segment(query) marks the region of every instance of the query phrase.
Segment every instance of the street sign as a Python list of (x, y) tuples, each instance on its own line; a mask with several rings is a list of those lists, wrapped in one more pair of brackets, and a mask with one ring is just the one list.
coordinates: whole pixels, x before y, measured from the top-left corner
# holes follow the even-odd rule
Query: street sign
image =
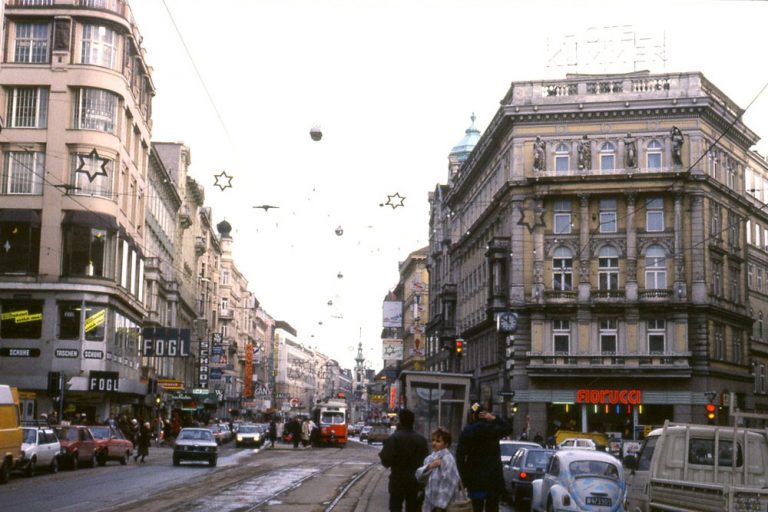
[(516, 393), (513, 391), (508, 392), (502, 391), (498, 391), (497, 394), (499, 396), (507, 396), (514, 397)]

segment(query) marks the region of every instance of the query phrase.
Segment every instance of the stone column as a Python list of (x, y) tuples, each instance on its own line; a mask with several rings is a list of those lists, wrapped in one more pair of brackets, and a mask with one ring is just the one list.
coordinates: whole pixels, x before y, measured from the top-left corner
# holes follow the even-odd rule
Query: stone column
[(674, 275), (673, 300), (686, 301), (687, 293), (684, 271), (683, 224), (683, 192), (676, 192), (674, 199)]
[(589, 194), (582, 194), (579, 196), (580, 202), (580, 219), (579, 254), (575, 255), (578, 260), (579, 267), (578, 294), (578, 298), (579, 302), (588, 302), (590, 298), (591, 288), (589, 271), (590, 255), (589, 240), (590, 236), (589, 223)]
[(638, 297), (637, 270), (636, 218), (635, 214), (636, 210), (636, 195), (634, 192), (626, 193), (627, 208), (626, 229), (626, 240), (627, 244), (626, 255), (626, 281), (625, 292), (627, 301), (636, 301)]
[(691, 214), (690, 218), (691, 228), (691, 265), (693, 273), (692, 276), (691, 288), (692, 302), (701, 304), (706, 303), (708, 299), (705, 277), (705, 250), (706, 246), (705, 239), (707, 236), (704, 218), (704, 197), (703, 193), (698, 192), (691, 194)]

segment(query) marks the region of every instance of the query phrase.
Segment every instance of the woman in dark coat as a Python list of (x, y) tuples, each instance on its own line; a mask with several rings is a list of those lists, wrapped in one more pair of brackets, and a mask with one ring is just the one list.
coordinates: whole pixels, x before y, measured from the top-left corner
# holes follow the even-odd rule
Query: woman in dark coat
[(149, 447), (151, 443), (151, 427), (149, 422), (145, 422), (140, 431), (138, 441), (138, 449), (137, 454), (134, 458), (135, 461), (140, 455), (141, 459), (140, 462), (143, 463), (145, 462), (145, 457), (148, 456)]
[(467, 489), (475, 511), (498, 512), (500, 499), (504, 492), (504, 483), (499, 440), (512, 433), (512, 427), (476, 403), (472, 407), (472, 422), (464, 428), (461, 433), (456, 453), (456, 460), (463, 484)]

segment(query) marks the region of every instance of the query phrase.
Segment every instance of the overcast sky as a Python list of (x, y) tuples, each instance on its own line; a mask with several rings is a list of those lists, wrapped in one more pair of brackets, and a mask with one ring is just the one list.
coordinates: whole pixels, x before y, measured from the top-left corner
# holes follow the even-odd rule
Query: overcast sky
[[(447, 179), (447, 153), (460, 141), (474, 111), (478, 128), (484, 131), (512, 81), (565, 77), (566, 72), (623, 72), (646, 68), (654, 72), (700, 71), (743, 109), (755, 98), (768, 80), (763, 58), (768, 47), (768, 1), (612, 1), (608, 2), (456, 0), (130, 0), (157, 88), (153, 109), (153, 140), (186, 142), (192, 153), (191, 175), (203, 186), (216, 223), (226, 218), (233, 226), (235, 261), (268, 313), (297, 327), (300, 340), (351, 366), (360, 340), (372, 367), (381, 368), (382, 299), (398, 282), (398, 262), (428, 243), (428, 192)], [(760, 136), (768, 137), (768, 93), (763, 93), (744, 115), (745, 123)], [(230, 189), (216, 189), (214, 175), (224, 172), (234, 177)], [(405, 197), (404, 207), (379, 206), (395, 193)], [(323, 140), (314, 143), (308, 133), (315, 124), (322, 128)], [(755, 149), (768, 156), (768, 141), (761, 141)], [(262, 203), (281, 207), (267, 211), (251, 208)], [(634, 34), (638, 43), (628, 43), (626, 34)]]

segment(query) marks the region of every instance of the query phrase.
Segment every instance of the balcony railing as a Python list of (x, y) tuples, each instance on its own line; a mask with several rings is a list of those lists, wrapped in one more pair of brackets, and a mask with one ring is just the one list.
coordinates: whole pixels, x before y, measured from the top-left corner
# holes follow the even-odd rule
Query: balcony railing
[(626, 369), (670, 371), (690, 371), (691, 352), (680, 352), (618, 353), (580, 354), (527, 352), (528, 361), (527, 370), (551, 370), (558, 373), (567, 372), (580, 372), (610, 368), (614, 369), (621, 368)]
[(601, 290), (591, 290), (591, 297), (594, 301), (603, 302), (610, 302), (618, 300), (625, 300), (625, 290)]
[(222, 319), (231, 319), (233, 316), (233, 311), (235, 311), (231, 308), (220, 308), (219, 313), (219, 318)]
[(642, 289), (638, 291), (638, 298), (643, 301), (656, 301), (667, 300), (671, 298), (672, 294), (672, 289)]

